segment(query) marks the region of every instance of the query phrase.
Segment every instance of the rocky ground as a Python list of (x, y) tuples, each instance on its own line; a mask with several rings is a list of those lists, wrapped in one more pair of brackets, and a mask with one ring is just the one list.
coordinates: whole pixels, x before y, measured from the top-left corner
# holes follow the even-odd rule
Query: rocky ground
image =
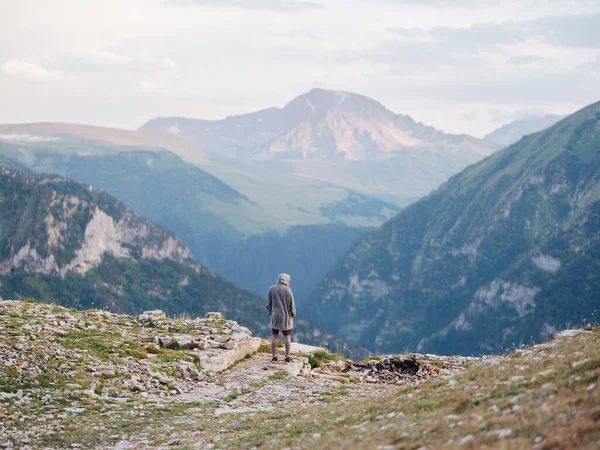
[(293, 363), (271, 362), (270, 345), (254, 337), (245, 328), (214, 313), (194, 320), (187, 317), (168, 318), (160, 311), (147, 312), (137, 317), (114, 315), (102, 310), (78, 311), (41, 303), (0, 301), (0, 448), (108, 448), (125, 449), (156, 448), (363, 448), (534, 448), (595, 448), (600, 436), (600, 401), (596, 384), (600, 368), (600, 331), (595, 329), (567, 332), (552, 341), (507, 355), (475, 358), (410, 355), (380, 357), (357, 363), (314, 347), (293, 344)]

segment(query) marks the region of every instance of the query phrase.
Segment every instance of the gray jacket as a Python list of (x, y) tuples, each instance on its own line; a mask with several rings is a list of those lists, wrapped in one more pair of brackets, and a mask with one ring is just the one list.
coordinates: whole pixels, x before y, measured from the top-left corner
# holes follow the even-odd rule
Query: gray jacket
[(293, 329), (293, 319), (296, 315), (296, 311), (294, 299), (292, 291), (289, 285), (291, 281), (291, 277), (287, 274), (280, 274), (276, 285), (271, 286), (268, 292), (268, 300), (266, 308), (271, 318), (270, 323), (271, 328), (284, 331)]

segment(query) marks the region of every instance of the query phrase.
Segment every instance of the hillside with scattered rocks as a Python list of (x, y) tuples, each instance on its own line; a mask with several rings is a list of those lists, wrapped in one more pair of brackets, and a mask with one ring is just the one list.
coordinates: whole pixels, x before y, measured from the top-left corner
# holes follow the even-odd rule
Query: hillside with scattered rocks
[(331, 269), (305, 304), (309, 319), (323, 329), (375, 352), (397, 352), (407, 348), (421, 352), (476, 355), (501, 352), (514, 347), (549, 338), (558, 330), (575, 327), (589, 320), (596, 320), (600, 304), (600, 189), (600, 102), (595, 102), (545, 130), (529, 136), (458, 173), (430, 195), (407, 207), (381, 227), (360, 240)]
[(0, 447), (7, 449), (54, 449), (77, 448), (111, 449), (274, 448), (374, 448), (381, 449), (422, 448), (481, 448), (593, 448), (600, 435), (600, 392), (596, 385), (600, 371), (600, 328), (563, 332), (554, 340), (505, 355), (476, 358), (412, 354), (381, 356), (357, 363), (318, 348), (294, 343), (291, 363), (271, 362), (269, 343), (253, 336), (248, 329), (213, 312), (195, 320), (186, 316), (170, 317), (157, 309), (134, 316), (117, 315), (101, 310), (81, 311), (29, 301), (0, 301)]

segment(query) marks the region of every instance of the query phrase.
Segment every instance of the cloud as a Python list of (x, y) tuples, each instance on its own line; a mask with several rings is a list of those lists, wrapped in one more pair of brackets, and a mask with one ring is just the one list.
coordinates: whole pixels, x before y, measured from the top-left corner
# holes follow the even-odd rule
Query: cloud
[[(580, 48), (600, 48), (600, 14), (580, 14), (582, 15), (549, 16), (527, 21), (514, 21), (498, 23), (476, 23), (469, 27), (458, 28), (448, 27), (433, 27), (427, 33), (440, 45), (456, 52), (478, 53), (483, 48), (504, 45), (511, 45), (531, 39), (537, 40), (552, 45)], [(424, 30), (412, 30), (404, 28), (395, 28), (395, 32), (400, 37), (406, 37), (408, 33), (423, 33)]]
[(173, 5), (184, 6), (215, 7), (231, 7), (252, 10), (264, 10), (284, 12), (292, 12), (319, 9), (324, 8), (322, 4), (310, 1), (298, 0), (169, 0), (166, 2)]
[(173, 69), (176, 67), (176, 64), (171, 58), (167, 57), (163, 59), (163, 62), (168, 68)]
[(509, 58), (508, 62), (512, 64), (519, 65), (524, 65), (536, 63), (541, 63), (546, 61), (546, 59), (542, 57), (533, 55), (525, 55), (523, 56), (514, 56)]
[(14, 59), (7, 61), (2, 64), (2, 71), (9, 76), (15, 78), (38, 82), (53, 82), (60, 81), (64, 79), (63, 75), (57, 71), (50, 71), (31, 63)]
[(53, 65), (69, 72), (88, 73), (94, 72), (101, 73), (150, 73), (160, 71), (166, 69), (174, 69), (176, 64), (171, 58), (137, 53), (134, 52), (130, 55), (116, 52), (109, 50), (101, 51), (90, 51), (74, 53), (63, 53), (55, 54), (52, 61)]
[(146, 79), (141, 81), (139, 86), (141, 91), (147, 93), (163, 93), (163, 94), (168, 92), (169, 83), (164, 79), (158, 78), (156, 79)]

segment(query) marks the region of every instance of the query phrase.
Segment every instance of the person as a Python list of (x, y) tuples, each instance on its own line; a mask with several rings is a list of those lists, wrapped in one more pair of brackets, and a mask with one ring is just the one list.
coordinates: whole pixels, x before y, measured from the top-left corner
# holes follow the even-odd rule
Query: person
[(278, 277), (277, 283), (269, 288), (266, 308), (270, 316), (270, 326), (272, 330), (272, 361), (277, 361), (277, 342), (280, 330), (284, 335), (285, 358), (285, 362), (290, 362), (291, 338), (293, 327), (293, 320), (296, 314), (295, 304), (293, 294), (290, 287), (291, 279), (290, 275), (282, 272)]

